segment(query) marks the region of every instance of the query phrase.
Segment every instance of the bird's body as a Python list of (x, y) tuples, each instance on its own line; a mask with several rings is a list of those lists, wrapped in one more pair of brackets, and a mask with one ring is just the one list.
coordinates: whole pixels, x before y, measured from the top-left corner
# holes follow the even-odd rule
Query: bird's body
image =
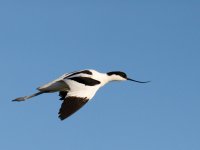
[(57, 79), (38, 88), (39, 92), (40, 91), (48, 92), (46, 91), (53, 92), (64, 91), (68, 91), (68, 96), (87, 97), (85, 98), (91, 99), (95, 94), (97, 90), (108, 82), (109, 82), (109, 79), (106, 74), (97, 72), (98, 71), (92, 70), (81, 70), (83, 71), (73, 72), (75, 73), (65, 74), (63, 75)]
[(101, 73), (97, 71), (89, 69), (90, 70), (83, 70), (65, 74), (51, 82), (37, 88), (38, 92), (29, 96), (26, 96), (18, 98), (12, 101), (23, 101), (25, 100), (44, 93), (48, 93), (59, 92), (60, 100), (63, 100), (59, 113), (59, 117), (62, 121), (63, 120), (68, 117), (79, 109), (92, 98), (99, 89), (107, 83), (111, 81), (115, 81), (131, 80), (136, 82), (145, 83), (147, 82), (144, 82), (138, 81), (127, 78), (126, 74), (122, 72), (118, 71), (111, 72), (107, 73)]

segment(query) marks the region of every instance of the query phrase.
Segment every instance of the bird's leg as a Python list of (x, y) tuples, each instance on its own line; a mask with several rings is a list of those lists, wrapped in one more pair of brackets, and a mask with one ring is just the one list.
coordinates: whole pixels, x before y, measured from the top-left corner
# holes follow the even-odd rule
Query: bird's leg
[(60, 100), (64, 100), (68, 92), (66, 91), (60, 91), (59, 94), (60, 98), (61, 96)]
[(46, 92), (41, 91), (39, 92), (35, 93), (29, 96), (20, 97), (13, 100), (11, 101), (18, 101), (16, 102), (24, 101), (35, 96), (37, 96)]

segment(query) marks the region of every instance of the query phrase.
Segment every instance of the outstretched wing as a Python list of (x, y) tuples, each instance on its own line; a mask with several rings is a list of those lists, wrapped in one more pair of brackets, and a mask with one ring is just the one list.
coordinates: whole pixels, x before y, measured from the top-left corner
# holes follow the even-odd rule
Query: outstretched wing
[(64, 82), (70, 78), (74, 79), (75, 80), (77, 79), (78, 81), (77, 77), (81, 76), (79, 75), (85, 76), (87, 77), (92, 75), (92, 72), (88, 70), (82, 70), (80, 71), (73, 72), (71, 73), (67, 73), (52, 81), (44, 85), (37, 88), (39, 91), (46, 92), (53, 92), (62, 91), (66, 91), (70, 90), (70, 88), (66, 82)]
[(59, 113), (59, 118), (62, 120), (66, 119), (68, 117), (74, 113), (78, 110), (84, 105), (88, 102), (89, 99), (88, 98), (84, 98), (72, 96), (68, 97), (66, 97), (63, 102), (60, 109), (58, 115)]
[(82, 107), (95, 95), (96, 91), (100, 88), (100, 84), (101, 82), (92, 78), (91, 79), (92, 72), (88, 70), (83, 70), (81, 71), (72, 73), (69, 75), (68, 75), (61, 80), (65, 82), (65, 84), (69, 86), (69, 90), (66, 90), (60, 91), (59, 95), (61, 98), (59, 99), (64, 101), (63, 102), (59, 111), (59, 118), (62, 120), (66, 119), (68, 117), (74, 113)]

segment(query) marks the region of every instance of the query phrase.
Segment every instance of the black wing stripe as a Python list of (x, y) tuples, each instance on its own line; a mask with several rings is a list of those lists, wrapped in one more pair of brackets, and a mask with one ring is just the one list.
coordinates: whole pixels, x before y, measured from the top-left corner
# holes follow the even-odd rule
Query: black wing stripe
[(66, 119), (68, 117), (74, 113), (87, 103), (89, 99), (85, 98), (75, 97), (67, 97), (63, 102), (60, 109), (58, 115), (59, 113), (59, 118), (62, 120)]
[(73, 76), (79, 74), (83, 73), (84, 74), (92, 75), (92, 72), (88, 70), (84, 70), (82, 71), (81, 71), (73, 73), (66, 77), (64, 78), (68, 78)]
[(100, 81), (87, 77), (71, 77), (73, 78), (68, 78), (72, 80), (73, 80), (82, 84), (84, 84), (88, 86), (92, 86), (102, 83)]

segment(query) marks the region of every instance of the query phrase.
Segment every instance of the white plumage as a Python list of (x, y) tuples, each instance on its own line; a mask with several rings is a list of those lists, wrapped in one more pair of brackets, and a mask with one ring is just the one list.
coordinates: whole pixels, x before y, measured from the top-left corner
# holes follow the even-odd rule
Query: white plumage
[(137, 81), (126, 77), (128, 76), (124, 73), (119, 71), (115, 71), (106, 73), (101, 73), (97, 71), (89, 69), (90, 70), (83, 70), (70, 73), (69, 74), (65, 74), (51, 82), (50, 82), (36, 89), (40, 92), (38, 92), (33, 94), (29, 96), (20, 97), (13, 100), (14, 101), (23, 101), (25, 100), (44, 93), (48, 93), (59, 92), (60, 100), (63, 100), (59, 113), (59, 118), (62, 120), (68, 117), (79, 109), (93, 97), (98, 90), (100, 88), (110, 81), (118, 81), (129, 80), (141, 83), (146, 83), (149, 81), (145, 82)]

